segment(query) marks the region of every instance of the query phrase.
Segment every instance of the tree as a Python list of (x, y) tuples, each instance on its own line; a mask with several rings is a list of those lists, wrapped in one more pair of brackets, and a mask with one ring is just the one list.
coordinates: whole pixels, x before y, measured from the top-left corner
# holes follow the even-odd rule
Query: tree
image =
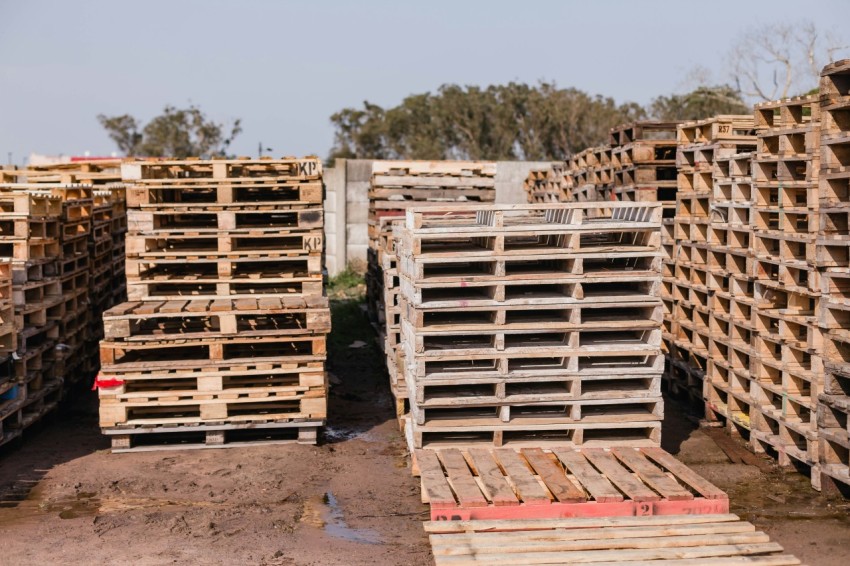
[(234, 138), (242, 131), (239, 118), (230, 125), (230, 133), (225, 135), (226, 126), (208, 119), (197, 106), (191, 105), (185, 109), (178, 109), (167, 104), (162, 114), (152, 119), (140, 130), (137, 120), (130, 115), (112, 116), (98, 115), (98, 120), (121, 151), (129, 156), (139, 155), (154, 157), (168, 156), (180, 159), (192, 156), (206, 158), (224, 155)]
[(665, 121), (697, 120), (723, 114), (752, 114), (752, 108), (742, 100), (741, 93), (727, 85), (698, 87), (690, 93), (655, 97), (649, 107), (649, 114), (655, 119)]
[(586, 147), (606, 142), (609, 129), (615, 125), (645, 117), (645, 110), (635, 103), (617, 104), (613, 99), (588, 94), (573, 88), (559, 89), (555, 84), (543, 82), (535, 86), (519, 83), (484, 87), (444, 85), (436, 92), (410, 95), (394, 108), (385, 109), (366, 101), (361, 108), (345, 108), (330, 117), (335, 129), (335, 140), (330, 157), (388, 159), (559, 160)]
[(831, 32), (821, 32), (810, 20), (788, 24), (768, 24), (748, 30), (743, 37), (732, 46), (727, 55), (731, 78), (743, 95), (753, 99), (767, 101), (780, 99), (805, 92), (817, 86), (819, 74), (823, 66), (837, 57), (840, 52), (848, 48), (842, 45)]

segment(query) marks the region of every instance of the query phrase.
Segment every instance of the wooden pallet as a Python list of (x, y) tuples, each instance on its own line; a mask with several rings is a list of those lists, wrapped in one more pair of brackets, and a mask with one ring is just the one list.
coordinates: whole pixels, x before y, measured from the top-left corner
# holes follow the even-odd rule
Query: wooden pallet
[(724, 492), (696, 474), (660, 448), (568, 449), (475, 449), (463, 450), (446, 448), (438, 450), (415, 450), (415, 463), (422, 486), (423, 500), (430, 504), (432, 521), (531, 519), (570, 517), (596, 517), (727, 513), (730, 505)]
[(322, 421), (318, 420), (272, 421), (258, 418), (253, 422), (210, 424), (112, 427), (101, 429), (112, 441), (112, 453), (222, 448), (237, 448), (251, 446), (266, 446), (280, 444), (316, 444)]
[(142, 211), (167, 210), (178, 211), (206, 206), (212, 209), (237, 206), (271, 207), (292, 206), (311, 204), (316, 205), (322, 203), (323, 189), (321, 182), (283, 179), (272, 177), (234, 177), (226, 179), (204, 178), (161, 180), (139, 180), (128, 189), (127, 196), (128, 206)]
[(104, 312), (105, 338), (111, 341), (139, 342), (175, 340), (181, 341), (202, 338), (206, 339), (229, 335), (272, 336), (326, 333), (330, 331), (330, 315), (326, 297), (318, 296), (304, 297), (294, 296), (290, 297), (266, 297), (238, 299), (150, 301), (125, 303)]
[(239, 232), (197, 234), (172, 232), (155, 235), (140, 235), (128, 234), (126, 241), (126, 256), (135, 259), (157, 260), (180, 259), (184, 260), (209, 259), (229, 259), (275, 257), (289, 257), (303, 255), (321, 255), (325, 246), (322, 231), (313, 231), (305, 233), (274, 229), (255, 232), (246, 229)]
[(126, 181), (140, 181), (153, 184), (156, 180), (169, 184), (193, 184), (200, 179), (208, 181), (217, 180), (224, 182), (237, 178), (268, 178), (292, 180), (321, 180), (322, 170), (321, 162), (317, 157), (295, 158), (287, 158), (277, 159), (271, 158), (249, 159), (223, 159), (203, 160), (197, 159), (124, 162), (121, 166), (121, 178)]
[(433, 521), (425, 524), (437, 566), (460, 564), (567, 564), (590, 563), (608, 566), (626, 564), (647, 564), (739, 566), (754, 564), (780, 566), (801, 564), (795, 557), (784, 553), (782, 547), (749, 523), (742, 521), (735, 515), (715, 514), (711, 515), (674, 515), (651, 517), (569, 518), (489, 521)]

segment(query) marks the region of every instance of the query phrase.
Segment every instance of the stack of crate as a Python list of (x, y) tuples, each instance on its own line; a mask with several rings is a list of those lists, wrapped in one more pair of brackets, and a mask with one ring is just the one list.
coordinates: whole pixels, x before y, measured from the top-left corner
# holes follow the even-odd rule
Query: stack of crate
[(754, 149), (753, 116), (724, 116), (680, 124), (677, 131), (677, 181), (674, 258), (670, 263), (675, 275), (671, 282), (672, 306), (668, 326), (672, 341), (667, 344), (668, 358), (665, 374), (668, 390), (676, 396), (684, 399), (695, 406), (703, 406), (704, 380), (708, 364), (710, 344), (710, 297), (715, 289), (723, 289), (726, 282), (723, 278), (724, 270), (714, 263), (715, 254), (709, 257), (716, 242), (709, 242), (709, 221), (714, 193), (714, 167), (716, 158), (745, 152)]
[(817, 411), (817, 425), (821, 479), (824, 489), (831, 486), (850, 494), (850, 60), (842, 60), (829, 65), (823, 69), (820, 88), (821, 122), (821, 169), (819, 183), (820, 224), (816, 244), (816, 261), (821, 270), (822, 293), (819, 316), (820, 325), (823, 330), (823, 357), (824, 373)]
[(330, 314), (322, 283), (323, 220), (321, 164), (317, 158), (293, 159), (152, 161), (125, 164), (122, 175), (128, 184), (127, 287), (129, 301), (104, 312), (105, 338), (101, 344), (101, 372), (99, 376), (100, 424), (116, 449), (132, 449), (131, 443), (193, 441), (199, 446), (233, 444), (259, 436), (265, 441), (313, 442), (326, 415), (325, 340), (330, 328)]
[(415, 206), (438, 206), (453, 202), (490, 203), (495, 201), (495, 185), (496, 163), (490, 162), (443, 161), (375, 161), (373, 165), (369, 201), (369, 242), (367, 275), (367, 304), (370, 318), (378, 333), (379, 343), (386, 355), (391, 387), (396, 403), (397, 414), (401, 418), (407, 409), (407, 394), (403, 373), (398, 370), (400, 331), (400, 308), (398, 300), (398, 275), (393, 236), (393, 224), (403, 220), (406, 209)]
[[(62, 378), (55, 373), (55, 357), (58, 334), (58, 326), (63, 306), (62, 284), (58, 275), (60, 255), (60, 216), (62, 212), (62, 200), (44, 191), (30, 191), (17, 189), (13, 186), (5, 186), (0, 193), (0, 223), (2, 230), (0, 241), (0, 256), (12, 259), (12, 294), (14, 306), (15, 336), (3, 335), (2, 350), (16, 344), (14, 359), (14, 385), (3, 394), (6, 408), (0, 410), (3, 417), (4, 442), (19, 435), (27, 427), (55, 408), (62, 394)], [(6, 328), (11, 312), (6, 308), (0, 312), (2, 328)]]
[(752, 242), (752, 224), (756, 199), (752, 173), (752, 152), (715, 156), (713, 179), (713, 196), (711, 200), (708, 230), (707, 255), (710, 288), (713, 292), (709, 298), (709, 358), (706, 372), (704, 390), (707, 420), (724, 424), (730, 433), (748, 435), (752, 403), (750, 382), (752, 378), (750, 371), (752, 352), (754, 289)]
[(527, 202), (532, 203), (568, 202), (571, 200), (572, 178), (567, 172), (565, 163), (553, 163), (551, 167), (543, 170), (531, 170), (524, 184), (524, 189), (527, 195)]
[[(820, 165), (820, 123), (818, 97), (808, 96), (757, 105), (758, 148), (753, 163), (754, 182), (757, 192), (753, 223), (754, 305), (751, 397), (752, 401), (750, 441), (754, 451), (767, 452), (776, 457), (782, 465), (799, 465), (807, 469), (817, 466), (816, 417), (817, 396), (823, 385), (822, 344), (816, 317), (820, 295), (820, 284), (814, 254), (819, 221), (818, 180)], [(816, 483), (819, 475), (813, 468), (812, 478)]]
[(447, 206), (409, 210), (397, 244), (401, 288), (402, 344), (411, 411), (407, 432), (410, 447), (480, 444), (502, 446), (530, 445), (615, 446), (658, 445), (663, 409), (659, 388), (664, 359), (661, 353), (660, 252), (661, 207), (654, 203)]

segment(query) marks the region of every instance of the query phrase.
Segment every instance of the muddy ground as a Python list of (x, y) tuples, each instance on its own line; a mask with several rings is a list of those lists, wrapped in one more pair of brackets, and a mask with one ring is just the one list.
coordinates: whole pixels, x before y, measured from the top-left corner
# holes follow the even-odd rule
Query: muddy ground
[[(163, 451), (112, 455), (97, 428), (96, 401), (90, 394), (30, 434), (21, 446), (4, 449), (0, 456), (0, 564), (121, 564), (416, 565), (433, 563), (421, 522), (427, 518), (427, 507), (420, 503), (418, 482), (410, 475), (404, 442), (395, 421), (381, 356), (357, 301), (339, 301), (335, 303), (329, 367), (333, 375), (327, 436), (320, 446), (293, 445), (235, 448), (223, 450)], [(674, 403), (669, 403), (664, 427), (665, 447), (731, 494), (733, 511), (751, 521), (810, 565), (847, 566), (850, 552), (850, 506), (843, 500), (829, 500), (812, 491), (805, 477), (766, 466), (732, 463), (726, 453)], [(349, 348), (357, 339), (367, 343), (363, 348)]]

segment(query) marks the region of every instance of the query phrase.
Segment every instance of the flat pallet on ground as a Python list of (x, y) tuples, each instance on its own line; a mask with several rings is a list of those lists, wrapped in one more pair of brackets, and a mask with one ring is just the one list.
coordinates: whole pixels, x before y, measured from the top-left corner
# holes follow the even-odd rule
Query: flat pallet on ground
[(425, 524), (437, 566), (468, 564), (501, 565), (530, 564), (567, 564), (592, 563), (600, 566), (666, 564), (673, 566), (742, 566), (756, 564), (771, 566), (799, 565), (801, 561), (785, 553), (780, 545), (770, 541), (770, 537), (736, 515), (714, 514), (710, 515), (676, 515), (641, 517), (578, 518), (484, 521), (432, 521)]

